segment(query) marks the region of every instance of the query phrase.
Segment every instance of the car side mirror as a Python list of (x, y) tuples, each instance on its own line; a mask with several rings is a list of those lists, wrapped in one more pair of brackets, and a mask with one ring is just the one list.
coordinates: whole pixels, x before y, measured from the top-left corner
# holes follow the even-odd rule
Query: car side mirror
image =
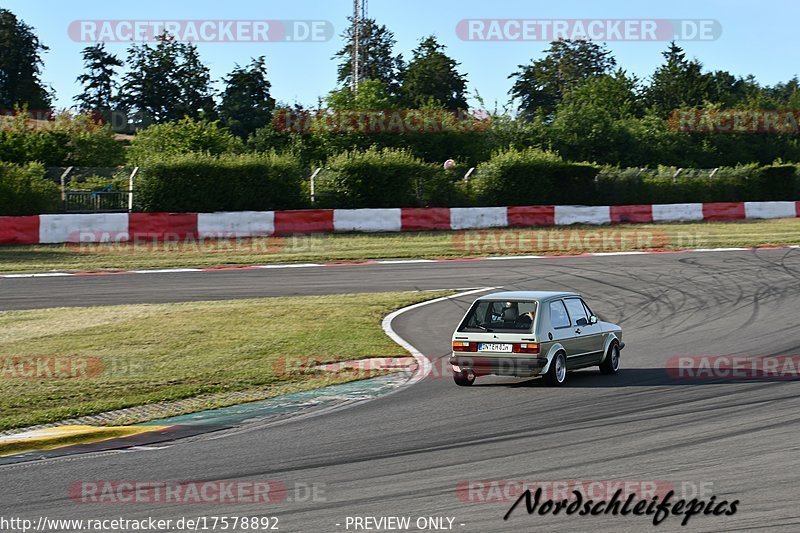
[(586, 318), (579, 318), (576, 322), (576, 326), (582, 327), (587, 326), (588, 323)]
[(593, 315), (589, 318), (589, 324), (596, 324), (598, 321), (598, 317)]

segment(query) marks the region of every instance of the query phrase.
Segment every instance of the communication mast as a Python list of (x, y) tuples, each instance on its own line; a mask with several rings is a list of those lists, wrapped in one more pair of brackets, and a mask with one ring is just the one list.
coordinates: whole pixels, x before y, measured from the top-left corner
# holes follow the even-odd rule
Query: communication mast
[(352, 64), (351, 85), (351, 89), (354, 94), (357, 94), (360, 78), (361, 60), (360, 56), (361, 52), (361, 23), (367, 19), (368, 0), (354, 0), (353, 23)]

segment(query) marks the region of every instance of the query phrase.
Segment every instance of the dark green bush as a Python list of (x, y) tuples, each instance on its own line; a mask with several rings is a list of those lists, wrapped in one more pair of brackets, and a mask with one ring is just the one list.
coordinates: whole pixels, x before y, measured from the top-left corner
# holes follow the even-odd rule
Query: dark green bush
[(606, 166), (597, 177), (595, 202), (604, 205), (619, 205), (649, 203), (679, 203), (793, 200), (798, 198), (798, 175), (796, 165), (777, 165), (762, 167), (754, 164), (731, 167), (720, 167), (713, 173), (709, 170), (686, 169), (675, 175), (678, 169), (674, 167), (660, 167), (656, 170), (644, 169), (620, 169)]
[(433, 169), (435, 170), (422, 181), (420, 205), (427, 207), (451, 207), (468, 206), (474, 204), (474, 200), (466, 184), (463, 179), (463, 174), (460, 170), (446, 171), (442, 169)]
[(215, 122), (196, 120), (187, 117), (179, 121), (152, 125), (136, 134), (128, 151), (128, 160), (135, 165), (146, 165), (149, 159), (154, 157), (194, 153), (207, 153), (215, 156), (230, 153), (237, 153), (243, 151), (243, 142), (228, 130)]
[(754, 178), (759, 195), (759, 199), (764, 201), (797, 199), (800, 192), (799, 181), (798, 166), (789, 164), (777, 164), (770, 166), (762, 167)]
[(43, 166), (38, 163), (30, 163), (20, 166), (10, 163), (0, 162), (0, 215), (30, 215), (57, 211), (60, 205), (60, 191), (56, 184), (45, 178), (45, 172)]
[(0, 161), (22, 164), (34, 161), (39, 162), (47, 166), (70, 166), (69, 156), (70, 154), (69, 135), (63, 132), (45, 131), (0, 131)]
[[(70, 135), (70, 156), (67, 162), (69, 166), (98, 167), (113, 167), (121, 165), (125, 162), (125, 150), (120, 141), (116, 140), (110, 128), (106, 127), (100, 130), (85, 132), (75, 132)], [(52, 166), (64, 166), (60, 163)]]
[(479, 165), (475, 184), (479, 202), (483, 205), (542, 205), (563, 203), (576, 204), (592, 203), (594, 196), (594, 181), (599, 169), (593, 165), (564, 162), (557, 153), (531, 148), (522, 150), (512, 149), (495, 152), (491, 159)]
[(405, 150), (385, 149), (380, 150), (374, 147), (364, 151), (344, 152), (329, 160), (328, 165), (333, 176), (333, 187), (340, 207), (408, 207), (420, 204), (416, 193), (422, 190), (423, 185), (436, 171), (434, 166), (426, 163)]
[(4, 117), (0, 131), (0, 160), (20, 164), (35, 161), (41, 162), (46, 166), (78, 166), (107, 167), (121, 165), (124, 161), (124, 147), (115, 137), (110, 127), (97, 122), (91, 116), (62, 113), (56, 116), (54, 120), (33, 120), (28, 118), (23, 110), (12, 117)]
[(135, 183), (135, 196), (138, 207), (145, 211), (200, 212), (285, 209), (304, 207), (306, 203), (301, 184), (306, 172), (297, 159), (289, 155), (270, 152), (251, 154), (228, 154), (217, 156), (202, 154), (187, 154), (149, 159), (147, 164), (141, 167)]

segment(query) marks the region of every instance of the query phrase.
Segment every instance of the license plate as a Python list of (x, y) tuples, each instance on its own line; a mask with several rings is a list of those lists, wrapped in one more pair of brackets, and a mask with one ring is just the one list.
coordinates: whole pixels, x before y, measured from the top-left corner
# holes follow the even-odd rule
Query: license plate
[(478, 343), (478, 351), (500, 352), (503, 353), (512, 353), (512, 344), (484, 343)]

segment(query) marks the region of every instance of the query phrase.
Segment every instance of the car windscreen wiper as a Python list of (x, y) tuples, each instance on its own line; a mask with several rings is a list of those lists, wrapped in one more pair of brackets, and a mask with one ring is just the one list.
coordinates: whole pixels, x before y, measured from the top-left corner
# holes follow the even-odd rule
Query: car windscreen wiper
[(489, 332), (493, 332), (493, 329), (488, 328), (483, 325), (479, 324), (476, 324), (476, 327), (485, 331)]

